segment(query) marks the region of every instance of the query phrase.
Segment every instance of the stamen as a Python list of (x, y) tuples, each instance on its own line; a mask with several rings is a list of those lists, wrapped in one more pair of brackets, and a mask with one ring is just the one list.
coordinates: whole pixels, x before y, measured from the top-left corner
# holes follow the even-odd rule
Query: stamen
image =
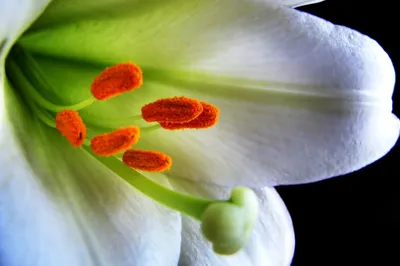
[(83, 143), (86, 136), (86, 127), (82, 119), (77, 111), (69, 110), (64, 110), (56, 114), (56, 128), (60, 131), (61, 135), (65, 136), (67, 139), (73, 146), (78, 147), (82, 146)]
[(203, 108), (202, 104), (198, 101), (194, 99), (183, 97), (175, 97), (173, 98), (169, 98), (161, 99), (143, 106), (141, 110), (143, 119), (148, 122), (160, 122), (179, 123), (183, 123), (188, 122), (194, 119), (199, 116), (203, 112)]
[(130, 148), (135, 144), (136, 144), (139, 139), (140, 135), (140, 128), (133, 126), (124, 127), (110, 133), (108, 133), (97, 136), (91, 140), (91, 147), (94, 154), (101, 156), (105, 156), (107, 157), (118, 153), (126, 150)]
[(163, 153), (155, 151), (133, 150), (127, 150), (123, 155), (122, 159), (125, 164), (134, 169), (150, 172), (161, 172), (170, 168), (172, 164), (172, 158), (167, 155)]
[(185, 123), (160, 123), (161, 126), (165, 129), (171, 130), (188, 129), (201, 129), (208, 128), (213, 126), (217, 123), (219, 115), (219, 109), (215, 106), (214, 105), (203, 102), (202, 101), (203, 111), (197, 118)]
[(95, 78), (91, 86), (91, 92), (96, 99), (101, 100), (105, 100), (118, 95), (125, 92), (131, 91), (141, 86), (143, 81), (142, 72), (139, 66), (131, 63), (123, 63), (108, 68)]

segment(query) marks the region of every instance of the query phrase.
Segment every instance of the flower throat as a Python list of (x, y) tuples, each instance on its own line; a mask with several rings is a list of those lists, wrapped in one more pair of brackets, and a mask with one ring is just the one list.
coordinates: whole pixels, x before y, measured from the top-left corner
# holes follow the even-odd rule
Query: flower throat
[[(173, 158), (159, 151), (135, 149), (134, 147), (140, 140), (140, 136), (154, 130), (173, 130), (206, 129), (216, 125), (219, 117), (219, 109), (211, 104), (183, 96), (161, 99), (146, 104), (140, 109), (140, 114), (123, 119), (129, 126), (114, 128), (105, 123), (104, 127), (100, 127), (85, 122), (78, 112), (98, 101), (105, 101), (114, 97), (123, 97), (124, 93), (133, 92), (143, 84), (143, 74), (140, 67), (132, 63), (123, 63), (108, 67), (94, 78), (92, 83), (88, 84), (92, 97), (72, 105), (59, 105), (52, 102), (40, 93), (40, 88), (49, 88), (47, 77), (35, 60), (33, 56), (21, 47), (15, 46), (6, 61), (6, 75), (12, 87), (19, 92), (30, 110), (39, 121), (56, 130), (75, 148), (83, 149), (139, 191), (161, 204), (200, 221), (203, 234), (207, 239), (213, 243), (213, 250), (218, 253), (227, 255), (235, 253), (241, 249), (247, 242), (257, 217), (258, 207), (257, 199), (253, 191), (244, 187), (233, 188), (230, 199), (224, 200), (212, 200), (195, 197), (177, 192), (161, 185), (145, 177), (139, 171), (150, 172), (161, 172), (169, 170), (172, 166)], [(87, 129), (94, 128), (105, 132), (90, 139), (87, 136)], [(134, 124), (140, 119), (152, 125), (141, 127)], [(116, 157), (122, 153), (122, 158)]]

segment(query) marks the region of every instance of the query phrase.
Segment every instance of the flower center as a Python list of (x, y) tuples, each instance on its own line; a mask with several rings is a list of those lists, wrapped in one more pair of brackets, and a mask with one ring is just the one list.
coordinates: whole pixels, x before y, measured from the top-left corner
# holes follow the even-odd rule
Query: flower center
[[(154, 102), (147, 104), (141, 108), (141, 117), (147, 122), (155, 122), (160, 124), (161, 128), (173, 130), (178, 129), (198, 129), (210, 127), (216, 124), (218, 119), (218, 108), (208, 103), (202, 103), (197, 100), (185, 97), (172, 97), (158, 100)], [(128, 150), (139, 141), (140, 132), (140, 128), (136, 126), (118, 128), (117, 130), (97, 136), (91, 140), (91, 144), (92, 152), (99, 156), (111, 156), (125, 151), (122, 162), (134, 169), (151, 172), (161, 172), (171, 167), (172, 161), (170, 157), (159, 152), (138, 150)], [(91, 92), (94, 98), (98, 100), (106, 100), (124, 93), (139, 88), (143, 81), (142, 71), (137, 65), (130, 63), (125, 63), (112, 66), (106, 69), (95, 78), (91, 86)], [(65, 109), (57, 113), (56, 118), (56, 127), (59, 131), (73, 146), (78, 147), (83, 146), (86, 133), (86, 126), (76, 110)]]
[[(213, 200), (198, 198), (177, 192), (162, 186), (144, 176), (138, 171), (153, 172), (162, 172), (171, 168), (173, 158), (158, 151), (135, 149), (134, 145), (140, 141), (140, 136), (151, 130), (171, 130), (204, 129), (216, 125), (219, 115), (219, 111), (217, 107), (211, 104), (182, 96), (162, 99), (144, 105), (141, 109), (141, 114), (130, 117), (130, 124), (140, 119), (148, 123), (155, 123), (155, 125), (140, 128), (135, 125), (120, 127), (88, 139), (86, 131), (94, 126), (89, 123), (86, 125), (78, 112), (97, 101), (104, 101), (139, 88), (143, 82), (143, 75), (140, 67), (132, 63), (122, 63), (107, 68), (97, 76), (89, 87), (93, 97), (72, 105), (62, 106), (53, 103), (44, 97), (36, 88), (49, 86), (44, 73), (29, 53), (20, 47), (14, 47), (6, 62), (6, 74), (13, 87), (19, 90), (28, 106), (40, 121), (49, 126), (58, 130), (68, 141), (74, 147), (83, 149), (138, 190), (154, 200), (166, 206), (198, 220), (202, 223), (202, 230), (205, 237), (212, 242), (214, 251), (223, 254), (232, 254), (241, 249), (246, 243), (257, 216), (257, 198), (252, 190), (242, 187), (234, 188), (229, 200)], [(123, 152), (122, 158), (115, 156)], [(102, 130), (110, 127), (106, 125)]]

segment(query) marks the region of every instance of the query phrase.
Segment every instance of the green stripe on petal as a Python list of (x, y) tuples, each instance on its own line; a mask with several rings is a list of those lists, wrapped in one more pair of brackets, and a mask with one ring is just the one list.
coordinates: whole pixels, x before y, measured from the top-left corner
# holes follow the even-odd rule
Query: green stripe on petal
[[(195, 0), (191, 1), (181, 0), (154, 0), (147, 1), (138, 8), (125, 6), (126, 2), (118, 3), (121, 13), (108, 12), (104, 10), (99, 11), (95, 17), (85, 17), (63, 24), (48, 28), (38, 28), (21, 39), (20, 43), (34, 52), (54, 56), (108, 64), (131, 60), (143, 67), (178, 69), (186, 67), (211, 56), (224, 48), (225, 44), (218, 41), (218, 38), (231, 36), (233, 31), (247, 14), (253, 13), (258, 9), (262, 10), (266, 8), (262, 3), (255, 4), (241, 0)], [(216, 33), (220, 35), (215, 41)]]

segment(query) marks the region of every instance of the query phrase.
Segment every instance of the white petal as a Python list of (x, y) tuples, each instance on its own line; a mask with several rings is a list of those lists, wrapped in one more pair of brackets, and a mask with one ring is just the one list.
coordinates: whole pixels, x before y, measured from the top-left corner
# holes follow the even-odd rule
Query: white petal
[(266, 10), (259, 20), (263, 20), (264, 24), (250, 20), (240, 31), (236, 29), (237, 37), (232, 33), (229, 40), (215, 34), (214, 43), (225, 47), (192, 68), (207, 74), (189, 72), (171, 73), (157, 80), (181, 90), (181, 94), (205, 100), (218, 106), (222, 110), (219, 124), (212, 130), (175, 132), (155, 132), (151, 134), (151, 145), (173, 156), (174, 162), (170, 175), (180, 178), (223, 184), (242, 184), (257, 186), (311, 182), (355, 171), (371, 163), (386, 154), (396, 142), (399, 134), (399, 120), (391, 113), (392, 97), (395, 75), (390, 59), (376, 42), (363, 35), (344, 27), (336, 26), (310, 15), (286, 9)]
[[(136, 191), (81, 149), (74, 149), (54, 130), (38, 124), (34, 118), (22, 108), (11, 90), (6, 86), (4, 96), (0, 97), (1, 101), (0, 147), (2, 151), (0, 155), (0, 236), (1, 264), (9, 266), (32, 266), (75, 265), (79, 266), (122, 265), (176, 265), (179, 256), (181, 224), (180, 215), (175, 212), (165, 209)], [(4, 100), (8, 108), (5, 110)]]
[(40, 14), (51, 0), (15, 0), (11, 1), (7, 0), (1, 0), (0, 3), (0, 60), (3, 60), (3, 55), (5, 54), (5, 50), (10, 48), (14, 41), (22, 32), (25, 29), (31, 24), (36, 17), (40, 15)]
[[(222, 256), (218, 255), (213, 252), (210, 244), (205, 240), (201, 234), (200, 223), (188, 217), (183, 217), (182, 250), (179, 265), (184, 266), (286, 266), (290, 265), (294, 250), (294, 236), (292, 224), (290, 216), (281, 198), (274, 188), (263, 188), (263, 189), (254, 190), (259, 198), (260, 204), (259, 220), (255, 226), (254, 231), (247, 245), (243, 250), (236, 254), (231, 256)], [(186, 181), (176, 181), (170, 180), (175, 188), (183, 192), (190, 193), (201, 197), (225, 199), (229, 197), (231, 190), (227, 188), (213, 185), (202, 185)]]
[[(388, 152), (397, 140), (399, 132), (399, 121), (391, 112), (391, 96), (393, 92), (395, 74), (390, 59), (378, 44), (369, 38), (347, 28), (334, 25), (310, 15), (291, 9), (240, 1), (212, 0), (186, 3), (176, 0), (173, 4), (154, 9), (143, 10), (130, 16), (109, 19), (105, 17), (64, 25), (56, 29), (44, 29), (26, 37), (22, 43), (33, 51), (50, 55), (106, 63), (131, 60), (145, 66), (145, 82), (154, 81), (164, 85), (154, 86), (154, 98), (171, 94), (192, 96), (216, 104), (221, 110), (220, 123), (212, 130), (189, 132), (157, 132), (143, 136), (139, 145), (147, 145), (172, 155), (174, 162), (170, 173), (175, 177), (227, 185), (242, 184), (257, 186), (311, 182), (357, 170), (378, 159)], [(117, 106), (122, 112), (135, 108), (139, 111), (142, 98), (137, 101), (129, 101)], [(113, 35), (122, 28), (130, 28), (126, 35)], [(195, 3), (199, 5), (197, 9), (192, 7)], [(105, 42), (109, 45), (95, 45)]]

